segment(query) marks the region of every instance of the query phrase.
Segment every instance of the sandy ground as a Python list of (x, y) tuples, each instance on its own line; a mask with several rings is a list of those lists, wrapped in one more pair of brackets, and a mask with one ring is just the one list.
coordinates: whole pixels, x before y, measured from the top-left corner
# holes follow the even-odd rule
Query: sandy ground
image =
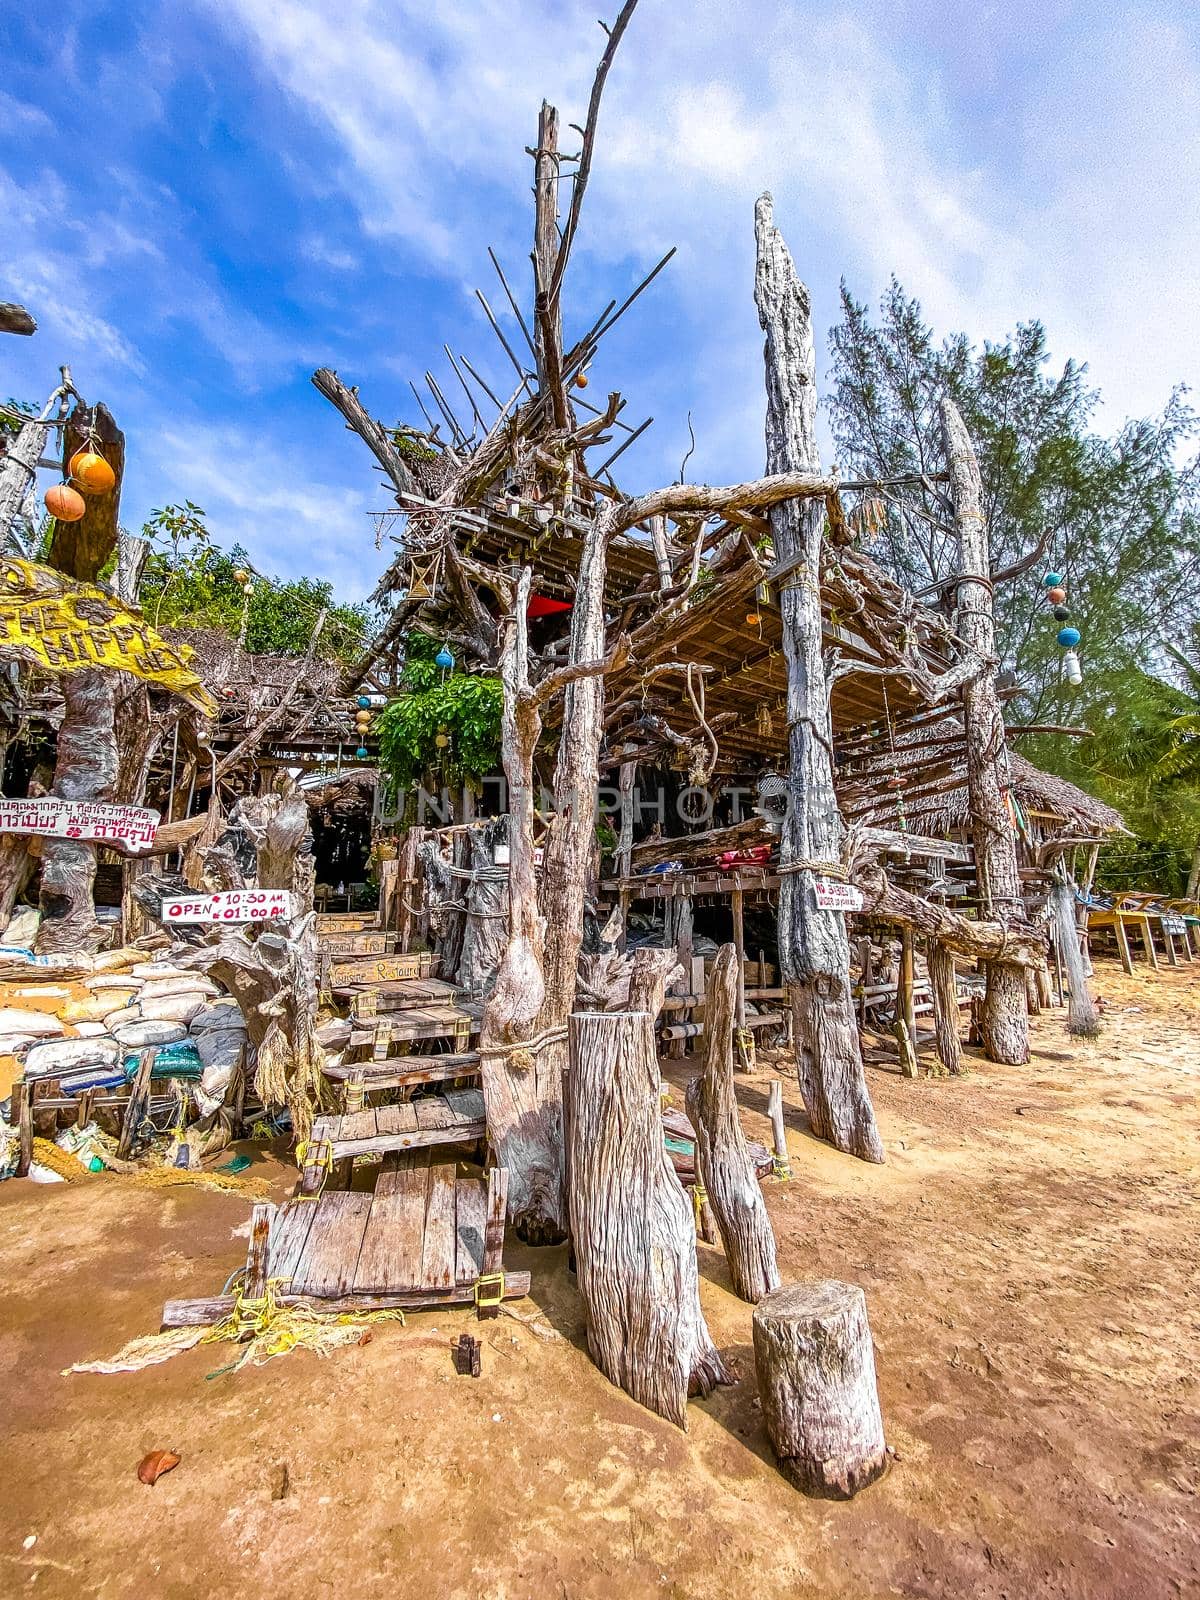
[[(151, 1192), (108, 1177), (62, 1186), (0, 1185), (0, 1352), (4, 1470), (0, 1475), (0, 1594), (201, 1596), (240, 1593), (568, 1599), (731, 1595), (1151, 1598), (1200, 1594), (1196, 1112), (1200, 1085), (1200, 966), (1129, 979), (1102, 962), (1096, 986), (1108, 1003), (1106, 1035), (1091, 1046), (1069, 1041), (1058, 1011), (1037, 1020), (1033, 1063), (1019, 1070), (974, 1063), (965, 1080), (908, 1082), (875, 1068), (870, 1079), (889, 1155), (881, 1169), (840, 1157), (807, 1136), (793, 1083), (786, 1088), (796, 1179), (765, 1185), (786, 1278), (828, 1274), (862, 1284), (868, 1297), (887, 1435), (897, 1455), (885, 1478), (848, 1505), (804, 1500), (773, 1470), (754, 1391), (749, 1308), (732, 1297), (721, 1252), (701, 1247), (702, 1297), (715, 1338), (744, 1381), (690, 1407), (686, 1435), (638, 1408), (591, 1367), (564, 1253), (510, 1250), (509, 1264), (533, 1269), (532, 1297), (559, 1335), (546, 1340), (508, 1317), (486, 1326), (482, 1379), (455, 1377), (447, 1346), (469, 1316), (427, 1312), (324, 1361), (304, 1352), (234, 1376), (210, 1377), (228, 1348), (197, 1350), (153, 1371), (117, 1377), (59, 1376), (69, 1361), (111, 1354), (129, 1336), (154, 1329), (167, 1295), (213, 1293), (244, 1256), (245, 1200), (207, 1192)], [(183, 1463), (151, 1489), (136, 1480), (137, 1461), (154, 1447), (177, 1449)], [(766, 1075), (740, 1085), (749, 1132), (765, 1135)], [(265, 1161), (258, 1169), (286, 1192), (286, 1172)]]

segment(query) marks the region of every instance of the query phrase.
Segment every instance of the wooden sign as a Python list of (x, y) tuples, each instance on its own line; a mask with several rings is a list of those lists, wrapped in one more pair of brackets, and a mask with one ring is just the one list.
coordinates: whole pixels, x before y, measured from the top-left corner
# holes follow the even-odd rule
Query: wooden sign
[(817, 908), (821, 910), (845, 912), (855, 912), (863, 910), (864, 898), (862, 892), (853, 885), (839, 881), (815, 877), (814, 884)]
[(431, 969), (431, 956), (427, 953), (329, 958), (328, 983), (333, 986), (409, 980), (428, 975)]
[(0, 799), (0, 833), (29, 834), (101, 843), (134, 854), (150, 849), (153, 845), (160, 817), (159, 811), (140, 807), (68, 800), (49, 796), (23, 799)]
[(212, 895), (163, 900), (160, 920), (166, 925), (229, 923), (289, 919), (294, 915), (294, 897), (291, 891), (255, 889), (223, 891)]
[(318, 934), (318, 949), (323, 954), (347, 956), (388, 955), (394, 951), (398, 936), (394, 933), (374, 930), (355, 932), (322, 933)]
[(367, 912), (326, 912), (318, 913), (315, 920), (315, 930), (318, 935), (327, 934), (366, 931), (378, 928), (378, 913), (374, 911)]

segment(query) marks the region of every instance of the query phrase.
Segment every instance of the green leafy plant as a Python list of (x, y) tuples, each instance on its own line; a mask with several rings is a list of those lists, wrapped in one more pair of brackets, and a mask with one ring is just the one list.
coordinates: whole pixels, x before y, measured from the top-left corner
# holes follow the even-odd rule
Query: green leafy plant
[[(497, 676), (443, 671), (434, 661), (440, 642), (417, 632), (406, 640), (405, 691), (380, 714), (373, 727), (379, 742), (380, 763), (396, 790), (405, 790), (432, 773), (450, 784), (478, 783), (499, 761), (503, 691)], [(447, 742), (438, 745), (439, 734)]]
[[(324, 609), (327, 617), (316, 649), (319, 656), (336, 659), (350, 657), (360, 650), (370, 630), (370, 615), (366, 606), (335, 603), (330, 583), (305, 577), (283, 581), (265, 579), (253, 571), (247, 551), (237, 543), (227, 553), (213, 542), (202, 508), (187, 500), (183, 506), (172, 505), (155, 510), (141, 530), (154, 546), (147, 563), (141, 594), (142, 609), (155, 625), (219, 629), (238, 637), (245, 620), (245, 648), (252, 653), (302, 654), (309, 647), (318, 614)], [(252, 585), (249, 595), (235, 574), (249, 573)]]

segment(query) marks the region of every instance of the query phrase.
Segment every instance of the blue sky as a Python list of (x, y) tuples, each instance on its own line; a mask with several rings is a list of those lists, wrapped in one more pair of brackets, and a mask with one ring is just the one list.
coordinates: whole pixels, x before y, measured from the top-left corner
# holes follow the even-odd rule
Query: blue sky
[[(386, 420), (415, 415), (407, 383), (431, 367), (448, 396), (455, 391), (441, 343), (465, 350), (499, 393), (509, 368), (470, 291), (502, 301), (485, 250), (490, 242), (528, 299), (529, 157), (542, 95), (581, 122), (601, 37), (595, 0), (336, 0), (65, 0), (0, 16), (0, 297), (25, 301), (41, 323), (35, 338), (0, 340), (0, 393), (40, 400), (66, 360), (87, 399), (105, 399), (128, 434), (124, 522), (135, 529), (151, 507), (192, 497), (223, 544), (241, 539), (262, 571), (326, 576), (346, 598), (365, 594), (382, 564), (367, 512), (390, 503), (369, 457), (307, 381), (315, 365), (332, 364)], [(678, 475), (690, 407), (698, 443), (688, 475), (713, 482), (754, 474), (762, 462), (761, 342), (752, 304), (752, 201), (769, 187), (823, 332), (835, 314), (839, 276), (873, 302), (894, 270), (940, 330), (997, 338), (1030, 314), (1047, 322), (1055, 357), (1085, 359), (1105, 396), (1105, 425), (1161, 407), (1173, 384), (1200, 379), (1200, 42), (1193, 8), (1166, 4), (855, 5), (642, 0), (608, 84), (594, 176), (567, 291), (567, 339), (673, 244), (679, 255), (606, 343), (591, 375), (593, 396), (621, 388), (632, 416), (658, 420), (622, 462), (623, 481), (640, 488)]]

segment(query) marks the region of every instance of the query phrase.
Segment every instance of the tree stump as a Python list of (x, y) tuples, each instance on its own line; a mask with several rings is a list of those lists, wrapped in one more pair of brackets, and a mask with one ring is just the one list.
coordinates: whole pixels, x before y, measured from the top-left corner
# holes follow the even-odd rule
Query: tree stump
[(753, 1304), (779, 1285), (774, 1234), (739, 1119), (733, 1080), (732, 1037), (736, 1004), (738, 955), (734, 945), (725, 945), (718, 951), (707, 992), (704, 1072), (687, 1086), (687, 1112), (696, 1132), (696, 1170), (716, 1217), (736, 1295)]
[(753, 1338), (758, 1386), (768, 1435), (784, 1475), (806, 1494), (822, 1498), (849, 1499), (881, 1475), (887, 1463), (865, 1296), (860, 1287), (828, 1279), (780, 1287), (761, 1300), (753, 1313)]
[(645, 1012), (573, 1014), (570, 1020), (569, 1128), (570, 1214), (579, 1288), (585, 1305), (589, 1353), (606, 1376), (638, 1402), (685, 1429), (687, 1396), (732, 1381), (710, 1336), (700, 1307), (695, 1237), (690, 1206), (664, 1147), (659, 1108), (660, 1082), (651, 1017)]

